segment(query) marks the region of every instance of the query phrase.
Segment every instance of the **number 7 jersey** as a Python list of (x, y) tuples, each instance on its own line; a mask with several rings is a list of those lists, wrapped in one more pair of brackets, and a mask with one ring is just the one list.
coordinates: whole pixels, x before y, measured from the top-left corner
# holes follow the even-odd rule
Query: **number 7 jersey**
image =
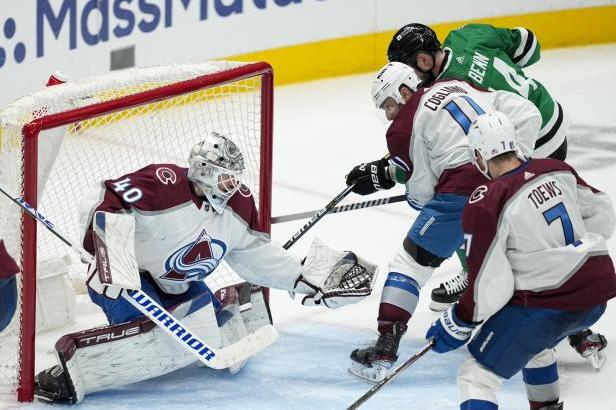
[(567, 163), (549, 159), (529, 160), (516, 169), (477, 188), (470, 198), (462, 216), (469, 273), (469, 287), (459, 303), (457, 310), (463, 320), (478, 322), (484, 320), (507, 304), (529, 307), (581, 310), (600, 305), (616, 295), (616, 275), (605, 241), (613, 234), (616, 220), (611, 202), (607, 195), (589, 186)]
[(541, 129), (535, 146), (534, 157), (546, 157), (555, 151), (564, 142), (568, 121), (562, 108), (552, 97), (546, 88), (539, 82), (527, 76), (522, 69), (538, 61), (540, 57), (540, 45), (531, 31), (523, 28), (507, 29), (484, 24), (469, 24), (449, 33), (443, 44), (443, 49), (448, 54), (438, 79), (456, 78), (462, 79), (480, 87), (491, 90), (501, 90), (513, 92), (529, 100), (539, 109), (542, 119)]

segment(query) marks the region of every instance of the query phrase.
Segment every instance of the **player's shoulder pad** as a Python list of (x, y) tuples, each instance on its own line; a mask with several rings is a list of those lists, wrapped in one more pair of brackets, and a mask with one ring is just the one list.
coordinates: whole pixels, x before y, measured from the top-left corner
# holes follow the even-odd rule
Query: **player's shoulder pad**
[(501, 206), (501, 197), (498, 193), (499, 189), (490, 181), (485, 184), (478, 186), (469, 197), (469, 199), (463, 211), (463, 223), (464, 229), (475, 229), (472, 227), (482, 226), (488, 223), (488, 221), (497, 221)]
[(469, 23), (455, 29), (449, 32), (445, 39), (445, 42), (449, 42), (452, 40), (464, 40), (465, 43), (473, 42), (473, 40), (482, 35), (493, 30), (493, 26), (488, 24), (480, 23)]
[(163, 185), (168, 187), (179, 186), (187, 181), (187, 168), (181, 167), (175, 164), (150, 164), (137, 172), (142, 172), (144, 177), (150, 179), (155, 185)]
[(473, 54), (475, 50), (483, 48), (488, 49), (503, 49), (503, 40), (499, 32), (497, 27), (489, 24), (476, 23), (472, 23), (464, 26), (460, 29), (451, 32), (447, 39), (447, 43), (445, 46), (459, 52), (462, 51)]
[(243, 184), (240, 188), (229, 200), (226, 205), (227, 211), (231, 211), (244, 221), (250, 229), (257, 231), (263, 232), (263, 228), (259, 222), (258, 213), (253, 195), (249, 188)]
[(469, 197), (466, 207), (475, 208), (480, 208), (491, 211), (495, 210), (499, 210), (510, 195), (508, 186), (506, 182), (500, 179), (486, 181), (486, 183), (479, 186), (473, 191)]
[(168, 185), (166, 186), (180, 185), (182, 181), (185, 181), (187, 177), (187, 169), (178, 166), (174, 164), (149, 164), (147, 166), (118, 178), (110, 180), (113, 181), (111, 182), (124, 180), (128, 178), (132, 183), (133, 186), (138, 185)]
[(166, 209), (191, 200), (193, 195), (188, 184), (187, 169), (174, 164), (150, 164), (136, 171), (106, 182), (108, 189), (114, 192), (133, 207), (146, 211)]
[(572, 174), (577, 177), (578, 175), (574, 168), (570, 165), (563, 161), (547, 158), (531, 159), (529, 165), (526, 169), (524, 174), (523, 183), (527, 182), (532, 179), (531, 177), (539, 176), (543, 174), (554, 172), (568, 172)]

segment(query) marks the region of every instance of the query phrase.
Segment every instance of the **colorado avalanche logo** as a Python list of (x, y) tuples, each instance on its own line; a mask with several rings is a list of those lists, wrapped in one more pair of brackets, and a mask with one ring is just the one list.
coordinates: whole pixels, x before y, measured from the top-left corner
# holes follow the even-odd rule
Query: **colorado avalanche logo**
[(165, 263), (165, 267), (167, 271), (161, 278), (176, 281), (187, 281), (202, 280), (208, 275), (216, 269), (226, 252), (226, 244), (220, 240), (212, 239), (204, 229), (196, 240), (182, 247), (176, 251), (169, 257)]

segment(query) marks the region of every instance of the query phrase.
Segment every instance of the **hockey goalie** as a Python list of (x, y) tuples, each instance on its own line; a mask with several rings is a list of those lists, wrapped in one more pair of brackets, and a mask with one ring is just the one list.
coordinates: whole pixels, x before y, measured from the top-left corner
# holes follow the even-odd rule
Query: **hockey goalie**
[(211, 131), (205, 139), (193, 147), (189, 156), (189, 168), (183, 168), (173, 164), (153, 164), (119, 178), (103, 181), (98, 198), (91, 202), (89, 212), (83, 217), (85, 249), (96, 257), (96, 263), (90, 264), (87, 285), (91, 300), (103, 309), (110, 326), (65, 335), (55, 344), (59, 364), (36, 375), (35, 393), (42, 401), (79, 403), (86, 394), (159, 376), (193, 363), (197, 359), (141, 314), (122, 294), (127, 289), (139, 289), (179, 319), (202, 339), (214, 347), (233, 345), (241, 350), (240, 359), (228, 363), (230, 372), (238, 371), (246, 358), (272, 343), (277, 338), (260, 286), (226, 287), (217, 298), (203, 281), (224, 260), (247, 282), (306, 295), (301, 303), (308, 306), (319, 305), (334, 308), (361, 300), (370, 294), (377, 267), (359, 259), (353, 252), (337, 252), (316, 239), (303, 260), (274, 244), (259, 225), (255, 203), (250, 190), (241, 183), (245, 162), (239, 149), (230, 139)]

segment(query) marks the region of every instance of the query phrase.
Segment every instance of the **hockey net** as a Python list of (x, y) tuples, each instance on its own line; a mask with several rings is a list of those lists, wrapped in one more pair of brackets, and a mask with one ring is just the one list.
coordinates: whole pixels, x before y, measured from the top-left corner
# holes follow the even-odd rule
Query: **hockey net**
[[(269, 230), (271, 211), (272, 69), (267, 63), (243, 63), (218, 61), (199, 64), (176, 65), (129, 69), (49, 87), (14, 102), (0, 111), (0, 185), (15, 197), (22, 197), (57, 227), (74, 244), (81, 245), (83, 230), (79, 217), (84, 194), (103, 180), (118, 177), (152, 163), (174, 163), (186, 167), (190, 148), (213, 129), (229, 137), (242, 149), (247, 164), (243, 181), (253, 192), (263, 227)], [(63, 269), (67, 270), (72, 283), (84, 284), (86, 267), (68, 247), (37, 223), (6, 197), (0, 200), (0, 236), (22, 270), (16, 277), (18, 291), (16, 311), (8, 327), (0, 332), (0, 392), (16, 391), (19, 401), (32, 401), (33, 395), (36, 280)], [(239, 282), (240, 278), (227, 266), (220, 266), (206, 281), (213, 290)]]

